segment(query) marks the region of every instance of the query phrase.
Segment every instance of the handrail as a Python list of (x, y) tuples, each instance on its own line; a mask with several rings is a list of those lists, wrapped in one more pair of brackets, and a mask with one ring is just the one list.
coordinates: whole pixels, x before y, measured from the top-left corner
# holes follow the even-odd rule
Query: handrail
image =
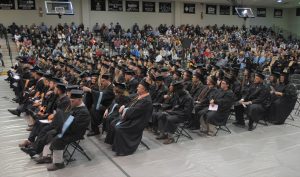
[(10, 46), (8, 37), (7, 32), (6, 30), (4, 34), (5, 35), (6, 43), (10, 58), (11, 64), (12, 68), (13, 67), (12, 54)]

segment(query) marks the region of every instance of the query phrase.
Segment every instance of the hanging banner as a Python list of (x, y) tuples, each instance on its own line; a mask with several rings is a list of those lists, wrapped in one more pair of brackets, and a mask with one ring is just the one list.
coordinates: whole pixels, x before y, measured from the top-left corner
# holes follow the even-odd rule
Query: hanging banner
[(171, 7), (172, 7), (171, 3), (164, 3), (160, 2), (159, 5), (159, 12), (162, 13), (171, 13), (172, 11)]
[(206, 14), (216, 15), (217, 10), (217, 6), (215, 5), (206, 5)]
[(281, 9), (274, 9), (274, 17), (277, 18), (281, 18), (283, 15), (283, 10)]
[(0, 10), (14, 10), (15, 8), (15, 1), (13, 0), (0, 0)]
[(257, 8), (257, 17), (266, 17), (266, 8)]
[(126, 1), (126, 11), (129, 12), (139, 12), (139, 1)]
[(186, 13), (195, 14), (195, 4), (188, 3), (184, 3), (184, 13)]
[(104, 0), (91, 0), (91, 10), (94, 11), (105, 11), (106, 9), (105, 5), (106, 6), (105, 2), (107, 1)]
[(230, 6), (224, 5), (220, 5), (220, 13), (218, 14), (223, 15), (230, 15)]
[(35, 10), (35, 0), (19, 0), (17, 1), (18, 5), (18, 9), (21, 10)]
[(122, 0), (108, 0), (108, 10), (111, 11), (123, 11), (123, 4)]
[(143, 12), (155, 12), (155, 2), (143, 2)]

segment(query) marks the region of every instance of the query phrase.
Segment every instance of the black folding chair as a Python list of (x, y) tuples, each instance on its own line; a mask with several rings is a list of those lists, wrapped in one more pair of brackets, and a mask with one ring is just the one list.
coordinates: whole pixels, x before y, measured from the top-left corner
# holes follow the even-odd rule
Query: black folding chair
[(180, 137), (183, 136), (191, 140), (193, 140), (193, 139), (190, 134), (189, 134), (187, 129), (185, 127), (185, 123), (179, 123), (177, 126), (177, 128), (175, 132), (175, 138), (176, 138), (175, 142), (177, 143)]
[(232, 110), (230, 110), (230, 113), (229, 111), (227, 118), (220, 124), (214, 126), (217, 126), (217, 130), (215, 134), (215, 136), (218, 134), (219, 130), (222, 130), (229, 133), (230, 135), (231, 133), (231, 132), (229, 128), (227, 127), (227, 123), (228, 119), (232, 116)]
[[(77, 160), (73, 158), (73, 154), (74, 155), (76, 151), (80, 153), (86, 157), (90, 162), (91, 160), (91, 159), (86, 153), (84, 150), (79, 144), (81, 140), (77, 140), (77, 141), (72, 142), (67, 145), (64, 151), (64, 153), (63, 153), (65, 158), (66, 164), (66, 165), (70, 164), (68, 163)], [(73, 148), (73, 150), (70, 150), (70, 148)]]
[(141, 144), (149, 150), (151, 149), (149, 147), (142, 139), (141, 141), (140, 145)]

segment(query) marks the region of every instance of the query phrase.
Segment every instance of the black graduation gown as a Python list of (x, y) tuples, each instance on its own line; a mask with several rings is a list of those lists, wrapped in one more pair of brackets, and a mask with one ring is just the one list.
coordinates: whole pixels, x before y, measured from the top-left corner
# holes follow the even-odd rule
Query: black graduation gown
[(190, 80), (185, 81), (183, 82), (184, 88), (184, 89), (190, 93), (190, 92), (192, 88), (192, 81)]
[(272, 103), (271, 104), (268, 117), (270, 122), (272, 122), (276, 124), (283, 124), (288, 117), (289, 115), (292, 111), (296, 103), (297, 99), (297, 91), (294, 85), (290, 84), (285, 84), (287, 85), (282, 84), (275, 88), (276, 91), (284, 93), (283, 94), (283, 96), (279, 97), (272, 95), (275, 97)]
[(232, 91), (230, 90), (225, 91), (221, 89), (219, 89), (214, 97), (214, 103), (218, 105), (218, 110), (216, 111), (208, 111), (205, 116), (206, 119), (208, 123), (215, 125), (220, 125), (224, 124), (230, 113), (230, 110), (233, 104), (234, 100), (234, 95)]
[(115, 131), (115, 135), (114, 142), (112, 148), (112, 150), (119, 154), (125, 155), (129, 155), (135, 152), (141, 142), (143, 131), (148, 121), (152, 114), (152, 109), (153, 109), (150, 95), (138, 100), (136, 99), (132, 101), (126, 112), (124, 118), (120, 121), (121, 122), (116, 124), (114, 131)]
[(159, 130), (170, 133), (174, 133), (176, 131), (177, 125), (175, 124), (180, 123), (181, 123), (187, 120), (189, 120), (191, 119), (192, 111), (194, 107), (193, 100), (188, 92), (184, 90), (183, 90), (178, 93), (174, 94), (177, 95), (177, 102), (175, 106), (170, 110), (166, 111), (166, 116), (160, 117), (158, 122), (158, 126)]
[[(106, 88), (102, 90), (96, 91), (97, 90), (92, 90), (93, 100), (93, 104), (91, 110), (91, 118), (92, 116), (91, 123), (91, 129), (95, 132), (99, 132), (99, 130), (98, 126), (101, 124), (103, 116), (104, 113), (107, 108), (112, 102), (115, 96), (113, 90), (113, 85), (111, 84)], [(99, 108), (97, 110), (97, 105), (99, 97), (101, 92), (102, 92), (102, 98), (100, 102)]]
[(203, 87), (203, 85), (200, 81), (200, 83), (196, 85), (194, 83), (192, 86), (190, 92), (190, 94), (194, 100), (195, 102), (198, 97)]
[(153, 103), (162, 103), (164, 101), (164, 97), (162, 97), (166, 94), (167, 94), (168, 89), (167, 88), (164, 84), (159, 87), (156, 87), (155, 91), (152, 96), (152, 99)]
[(109, 113), (107, 117), (104, 121), (104, 129), (107, 133), (105, 140), (105, 143), (109, 144), (113, 144), (114, 136), (114, 132), (112, 131), (112, 127), (114, 127), (116, 123), (120, 120), (119, 108), (123, 105), (127, 106), (130, 101), (130, 98), (127, 96), (122, 95), (119, 97), (115, 98), (115, 99), (109, 107), (108, 109), (108, 113)]
[[(69, 128), (67, 129), (62, 138), (55, 137), (52, 141), (50, 148), (52, 150), (64, 150), (65, 146), (71, 142), (81, 139), (82, 139), (90, 123), (91, 118), (88, 110), (85, 105), (83, 106), (73, 108), (68, 116), (64, 117), (65, 122), (69, 116), (70, 115), (74, 116), (74, 119)], [(60, 127), (61, 127), (64, 125), (62, 124)], [(61, 129), (60, 131), (57, 133), (60, 133)]]
[(264, 118), (266, 110), (269, 108), (270, 104), (270, 100), (271, 98), (269, 88), (265, 87), (267, 86), (263, 84), (252, 84), (249, 88), (248, 93), (244, 96), (243, 97), (246, 102), (251, 100), (252, 104), (248, 105), (246, 109), (246, 113), (249, 119), (250, 119), (256, 122), (263, 118)]

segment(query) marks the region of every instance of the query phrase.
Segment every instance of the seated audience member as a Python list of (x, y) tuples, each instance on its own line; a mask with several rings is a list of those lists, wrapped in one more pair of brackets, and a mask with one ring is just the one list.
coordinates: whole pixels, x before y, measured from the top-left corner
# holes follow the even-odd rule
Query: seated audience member
[[(43, 158), (49, 158), (49, 154), (53, 153), (52, 158), (52, 164), (47, 167), (47, 171), (54, 171), (65, 167), (64, 163), (63, 154), (65, 147), (70, 143), (82, 139), (90, 123), (90, 116), (89, 112), (83, 102), (82, 97), (84, 92), (80, 90), (72, 90), (70, 99), (72, 108), (65, 118), (65, 120), (60, 130), (57, 130), (57, 135), (49, 144), (44, 147), (43, 154)], [(62, 116), (65, 116), (63, 113)]]
[(141, 141), (144, 128), (148, 125), (148, 121), (152, 114), (152, 102), (151, 98), (149, 94), (149, 90), (150, 84), (143, 80), (140, 83), (137, 88), (137, 92), (138, 96), (129, 103), (127, 107), (124, 105), (120, 107), (119, 112), (121, 115), (120, 121), (116, 123), (113, 130), (115, 135), (113, 144), (112, 149), (118, 156), (129, 155), (135, 152), (139, 145)]
[(221, 81), (220, 85), (220, 89), (218, 89), (218, 90), (210, 101), (210, 107), (212, 108), (216, 108), (216, 110), (212, 110), (208, 109), (209, 110), (200, 117), (201, 127), (200, 131), (207, 133), (209, 135), (214, 136), (216, 133), (216, 126), (224, 124), (228, 118), (230, 114), (230, 110), (233, 104), (234, 99), (234, 95), (232, 91), (230, 89), (230, 80), (226, 78)]
[(184, 121), (188, 120), (191, 115), (193, 108), (193, 101), (189, 93), (185, 90), (182, 88), (184, 87), (182, 82), (176, 82), (172, 84), (174, 88), (174, 94), (178, 97), (177, 102), (175, 106), (170, 110), (164, 111), (163, 114), (162, 113), (160, 117), (157, 117), (158, 121), (158, 130), (160, 131), (160, 135), (156, 138), (159, 139), (165, 139), (164, 144), (170, 144), (174, 142), (175, 142), (173, 135), (175, 132), (177, 128), (177, 124), (179, 123), (183, 123)]
[(195, 115), (193, 116), (191, 121), (190, 128), (192, 130), (198, 129), (200, 128), (200, 124), (199, 122), (201, 115), (207, 111), (209, 105), (209, 101), (212, 99), (215, 94), (217, 90), (216, 83), (217, 85), (217, 78), (214, 76), (210, 76), (208, 77), (207, 78), (206, 84), (201, 90), (199, 95), (194, 103), (195, 103), (194, 107), (194, 111)]
[(91, 131), (86, 135), (89, 136), (94, 136), (100, 134), (99, 126), (102, 122), (103, 115), (108, 106), (110, 105), (114, 98), (113, 85), (111, 82), (111, 75), (109, 74), (103, 74), (100, 78), (99, 76), (98, 84), (100, 89), (98, 90), (93, 90), (90, 88), (84, 86), (83, 89), (86, 92), (91, 92), (93, 96), (93, 101), (91, 115), (92, 119), (91, 120)]
[(255, 129), (253, 125), (254, 122), (258, 123), (257, 122), (266, 116), (265, 114), (268, 109), (270, 105), (270, 96), (269, 89), (263, 84), (265, 77), (262, 73), (258, 72), (255, 74), (255, 78), (253, 84), (251, 84), (248, 90), (242, 97), (242, 98), (239, 102), (239, 106), (236, 106), (235, 108), (236, 122), (234, 122), (234, 125), (240, 126), (244, 127), (245, 125), (244, 113), (245, 113), (249, 120), (248, 126), (248, 130), (251, 131)]
[(268, 117), (270, 122), (274, 123), (275, 124), (283, 124), (288, 117), (292, 111), (296, 103), (297, 99), (297, 90), (294, 85), (293, 85), (289, 83), (288, 74), (286, 73), (281, 73), (279, 79), (279, 84), (275, 85), (271, 92), (272, 103), (271, 104)]
[(123, 83), (119, 83), (115, 82), (114, 85), (115, 86), (114, 89), (115, 98), (111, 105), (106, 110), (103, 117), (104, 119), (103, 127), (104, 129), (107, 133), (105, 140), (105, 143), (109, 144), (113, 144), (114, 136), (112, 129), (112, 128), (120, 119), (120, 117), (119, 110), (121, 106), (125, 105), (125, 107), (129, 105), (127, 104), (131, 101), (130, 100), (126, 91), (126, 85)]

